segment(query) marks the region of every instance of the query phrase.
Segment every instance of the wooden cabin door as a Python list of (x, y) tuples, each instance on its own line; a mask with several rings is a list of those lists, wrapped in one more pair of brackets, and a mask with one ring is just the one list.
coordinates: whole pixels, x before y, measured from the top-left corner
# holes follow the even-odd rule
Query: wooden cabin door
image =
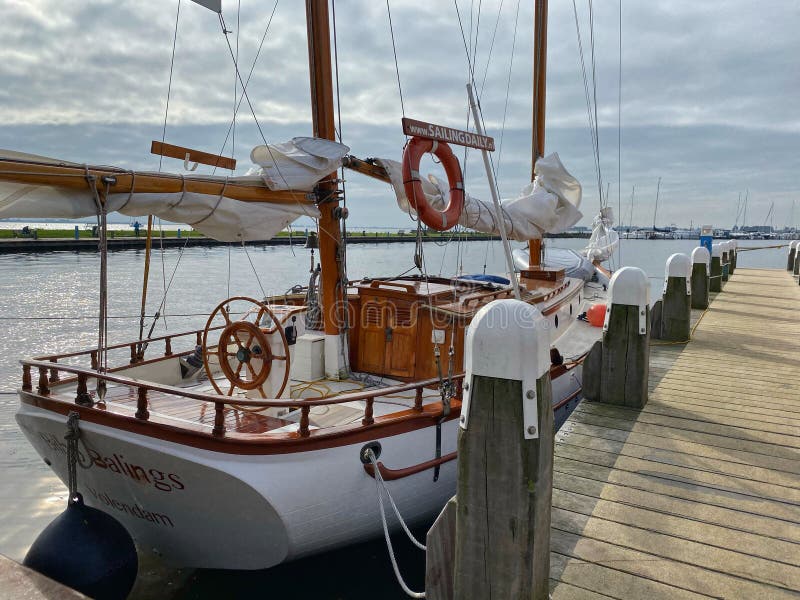
[(370, 373), (407, 378), (413, 377), (416, 351), (416, 307), (413, 303), (378, 297), (370, 296), (364, 298), (359, 344), (359, 368)]
[(387, 332), (386, 375), (408, 378), (414, 376), (417, 325), (416, 320), (416, 305), (411, 302), (396, 301), (392, 305), (393, 309), (390, 313), (391, 319)]
[(389, 313), (390, 308), (385, 299), (377, 297), (365, 297), (362, 307), (362, 319), (359, 344), (359, 368), (364, 371), (374, 373), (383, 373), (386, 357), (386, 329), (389, 325), (390, 317)]

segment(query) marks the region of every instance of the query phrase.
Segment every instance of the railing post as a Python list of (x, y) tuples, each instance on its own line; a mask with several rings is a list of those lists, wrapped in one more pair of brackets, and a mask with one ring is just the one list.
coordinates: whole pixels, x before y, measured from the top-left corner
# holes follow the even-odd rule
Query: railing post
[(365, 408), (364, 417), (361, 424), (365, 426), (374, 424), (373, 412), (374, 404), (374, 398), (367, 398), (365, 402)]
[(32, 391), (32, 385), (31, 368), (28, 364), (22, 366), (23, 371), (22, 382), (22, 391)]
[(548, 599), (554, 427), (550, 376), (549, 335), (545, 319), (535, 307), (516, 300), (497, 300), (480, 309), (471, 323), (465, 343), (465, 378), (458, 444), (458, 481), (456, 498), (449, 502), (427, 536), (426, 593), (428, 600), (488, 598), (521, 598), (543, 600)]
[(47, 367), (39, 367), (38, 393), (42, 395), (49, 395), (50, 391), (49, 387), (48, 372)]
[(168, 337), (166, 338), (165, 339), (165, 356), (172, 356), (172, 352), (171, 339), (172, 338)]
[[(57, 383), (60, 379), (58, 371), (56, 367), (54, 367), (50, 369), (49, 381), (51, 383)], [(56, 364), (58, 360), (54, 359), (49, 360), (54, 364)]]
[(143, 387), (139, 387), (137, 390), (137, 410), (135, 416), (137, 419), (144, 420), (148, 420), (149, 416), (147, 396), (147, 389)]
[(691, 257), (692, 261), (691, 292), (691, 307), (697, 309), (708, 309), (709, 299), (710, 253), (704, 246), (699, 246), (693, 250)]
[(225, 404), (224, 402), (215, 402), (215, 414), (214, 427), (212, 433), (212, 435), (219, 437), (223, 437), (225, 434), (225, 416), (224, 412)]
[(91, 368), (95, 371), (98, 367), (98, 355), (97, 351), (93, 351), (90, 353), (91, 363)]
[(136, 364), (138, 355), (137, 350), (137, 344), (133, 343), (135, 344), (130, 344), (130, 364)]
[(202, 345), (202, 332), (198, 331), (196, 333), (196, 345)]
[(299, 427), (299, 432), (302, 437), (308, 437), (310, 434), (309, 426), (309, 422), (310, 406), (306, 404), (302, 406), (301, 411), (301, 417)]
[(609, 306), (606, 312), (602, 340), (595, 343), (584, 361), (583, 372), (583, 392), (586, 399), (635, 408), (643, 408), (648, 400), (650, 330), (649, 285), (646, 274), (641, 269), (634, 267), (624, 267), (614, 273), (609, 284), (608, 295)]
[(418, 412), (422, 412), (423, 408), (423, 388), (419, 386), (416, 390), (414, 405), (414, 410)]
[(82, 406), (92, 406), (92, 400), (87, 388), (87, 376), (81, 372), (78, 376), (77, 391), (75, 399), (75, 403)]

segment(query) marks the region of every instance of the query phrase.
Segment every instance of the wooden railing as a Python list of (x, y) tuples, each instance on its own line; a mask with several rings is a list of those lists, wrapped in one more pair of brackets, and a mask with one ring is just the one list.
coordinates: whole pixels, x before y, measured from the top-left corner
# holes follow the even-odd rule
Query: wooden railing
[[(218, 437), (225, 436), (225, 409), (230, 407), (263, 408), (300, 408), (299, 437), (308, 437), (310, 433), (310, 411), (312, 407), (339, 404), (355, 401), (365, 401), (365, 407), (361, 426), (369, 426), (375, 423), (373, 412), (375, 399), (380, 397), (415, 390), (413, 412), (423, 413), (423, 398), (424, 388), (440, 384), (440, 379), (434, 378), (371, 390), (362, 390), (333, 397), (316, 399), (263, 399), (257, 400), (233, 398), (219, 395), (197, 392), (174, 386), (143, 381), (111, 373), (103, 373), (77, 366), (65, 365), (43, 360), (22, 360), (22, 391), (33, 392), (32, 370), (38, 370), (38, 381), (36, 391), (40, 396), (51, 396), (52, 370), (56, 371), (56, 381), (60, 381), (58, 373), (67, 373), (77, 377), (77, 390), (74, 403), (83, 406), (92, 406), (92, 400), (87, 390), (88, 379), (102, 380), (136, 390), (137, 408), (134, 418), (141, 421), (149, 421), (149, 407), (148, 392), (182, 397), (215, 404), (215, 417), (212, 435)], [(461, 386), (464, 375), (460, 374), (452, 377), (456, 387), (455, 396), (461, 398)]]
[[(174, 356), (182, 356), (192, 353), (194, 349), (190, 349), (174, 352), (172, 343), (175, 339), (195, 336), (194, 344), (201, 346), (204, 329), (168, 334), (143, 340), (139, 340), (110, 345), (106, 347), (106, 351), (130, 349), (130, 357), (129, 364), (111, 368), (111, 371), (121, 370), (135, 364), (143, 362), (146, 349), (155, 343), (164, 342), (163, 354), (155, 359), (168, 358)], [(98, 366), (98, 350), (94, 348), (58, 354), (34, 357), (34, 361), (47, 361), (53, 364), (50, 373), (50, 382), (55, 383), (60, 381), (58, 373), (59, 360), (70, 358), (89, 357), (92, 370), (96, 370)], [(210, 331), (221, 329), (225, 326), (221, 325), (210, 329)]]

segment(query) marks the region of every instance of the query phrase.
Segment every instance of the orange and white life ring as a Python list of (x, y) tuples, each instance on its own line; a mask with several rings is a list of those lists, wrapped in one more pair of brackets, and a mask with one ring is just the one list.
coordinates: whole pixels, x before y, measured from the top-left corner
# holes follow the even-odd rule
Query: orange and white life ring
[[(458, 160), (447, 143), (421, 137), (412, 137), (406, 146), (403, 156), (402, 171), (405, 192), (409, 202), (416, 211), (420, 220), (429, 227), (438, 231), (446, 231), (456, 225), (464, 205), (464, 193), (463, 176)], [(431, 152), (439, 159), (447, 174), (450, 191), (449, 202), (443, 211), (434, 210), (429, 204), (423, 191), (419, 171), (421, 157), (427, 152)]]

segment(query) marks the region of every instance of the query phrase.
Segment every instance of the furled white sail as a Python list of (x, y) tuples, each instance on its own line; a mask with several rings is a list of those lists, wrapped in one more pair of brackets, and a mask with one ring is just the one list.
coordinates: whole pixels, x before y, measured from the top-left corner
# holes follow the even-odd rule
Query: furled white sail
[(327, 139), (306, 137), (295, 137), (290, 141), (278, 144), (260, 145), (253, 149), (250, 155), (252, 162), (260, 166), (249, 171), (247, 175), (260, 175), (271, 190), (311, 190), (316, 183), (324, 177), (336, 171), (342, 164), (342, 159), (351, 149), (347, 146)]
[[(228, 242), (263, 240), (273, 237), (300, 216), (319, 217), (316, 207), (306, 201), (293, 203), (246, 202), (226, 197), (225, 192), (232, 184), (255, 186), (263, 186), (263, 178), (256, 176), (227, 177), (197, 176), (202, 181), (215, 183), (223, 192), (214, 195), (187, 191), (171, 193), (110, 193), (106, 205), (107, 213), (116, 212), (133, 217), (142, 217), (151, 214), (171, 222), (184, 223), (212, 238)], [(90, 217), (98, 214), (96, 200), (89, 186), (84, 189), (58, 185), (58, 177), (52, 176), (45, 185), (0, 180), (0, 218), (61, 218), (72, 219)], [(85, 168), (79, 164), (15, 152), (0, 151), (0, 159), (47, 165)], [(186, 176), (186, 182), (196, 176)], [(305, 195), (301, 193), (299, 197), (305, 200)], [(136, 173), (140, 177), (148, 174)]]
[[(557, 154), (554, 153), (537, 161), (535, 169), (535, 180), (523, 188), (517, 197), (501, 200), (501, 209), (506, 232), (510, 239), (520, 240), (539, 239), (545, 233), (559, 233), (565, 231), (580, 220), (582, 214), (579, 210), (582, 192), (580, 183), (564, 168)], [(483, 201), (465, 193), (465, 204), (458, 224), (474, 230), (492, 234), (499, 234), (497, 213), (491, 202)], [(400, 208), (409, 214), (414, 212), (405, 194), (400, 162), (380, 158), (379, 163), (385, 168), (391, 179)], [(449, 194), (447, 183), (430, 174), (427, 179), (422, 178), (422, 186), (428, 202), (436, 209), (442, 209)]]

